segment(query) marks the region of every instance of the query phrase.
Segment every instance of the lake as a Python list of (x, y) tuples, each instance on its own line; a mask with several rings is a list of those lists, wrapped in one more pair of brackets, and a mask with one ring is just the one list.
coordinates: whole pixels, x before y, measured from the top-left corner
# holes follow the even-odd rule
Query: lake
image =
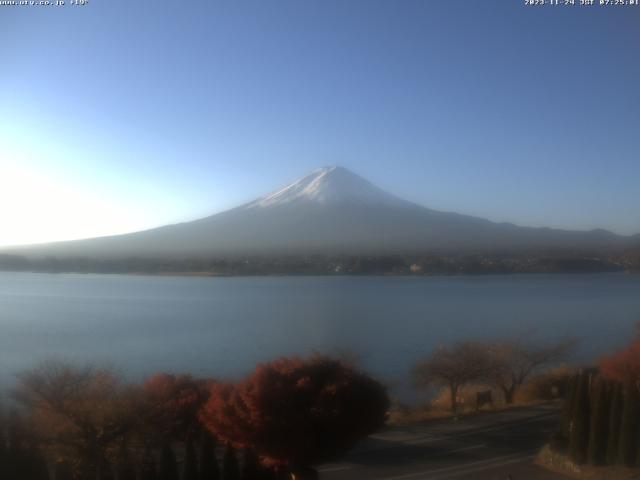
[(628, 342), (640, 317), (640, 275), (613, 274), (422, 277), (252, 277), (214, 278), (113, 275), (0, 273), (0, 384), (10, 385), (16, 373), (48, 358), (111, 363), (135, 379), (160, 371), (189, 372), (195, 375), (236, 378), (250, 371), (256, 363), (283, 355), (352, 351), (360, 355), (363, 368), (392, 385), (394, 393), (406, 399), (412, 396), (408, 373), (413, 363), (436, 348), (459, 339), (490, 339), (511, 335), (528, 334), (541, 339), (566, 335), (577, 335), (581, 341), (574, 362), (588, 361)]

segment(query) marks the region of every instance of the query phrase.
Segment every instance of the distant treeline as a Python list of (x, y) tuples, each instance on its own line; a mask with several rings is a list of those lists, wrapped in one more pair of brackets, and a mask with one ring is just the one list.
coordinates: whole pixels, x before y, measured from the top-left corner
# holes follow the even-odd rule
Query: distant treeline
[(191, 274), (231, 276), (236, 275), (438, 275), (473, 274), (546, 273), (580, 273), (625, 271), (640, 272), (640, 252), (629, 252), (606, 255), (582, 252), (534, 252), (513, 254), (482, 254), (446, 255), (442, 254), (414, 255), (323, 255), (257, 256), (217, 258), (175, 258), (169, 259), (136, 257), (118, 258), (90, 258), (82, 257), (60, 258), (56, 257), (34, 258), (18, 255), (0, 254), (0, 270), (9, 271), (100, 273)]

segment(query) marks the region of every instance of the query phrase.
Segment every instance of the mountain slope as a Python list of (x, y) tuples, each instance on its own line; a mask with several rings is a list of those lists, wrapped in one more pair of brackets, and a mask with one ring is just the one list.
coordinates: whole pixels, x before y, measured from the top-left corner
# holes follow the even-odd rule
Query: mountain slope
[(401, 199), (382, 190), (342, 167), (328, 167), (319, 170), (281, 189), (242, 206), (198, 220), (124, 235), (35, 246), (21, 248), (19, 253), (32, 256), (52, 255), (57, 256), (119, 257), (130, 256), (152, 257), (167, 256), (177, 257), (219, 255), (346, 253), (411, 253), (431, 251), (509, 251), (536, 248), (561, 248), (584, 249), (623, 247), (638, 242), (637, 238), (618, 236), (603, 230), (584, 232), (522, 227), (511, 224), (500, 224), (474, 217), (432, 210)]

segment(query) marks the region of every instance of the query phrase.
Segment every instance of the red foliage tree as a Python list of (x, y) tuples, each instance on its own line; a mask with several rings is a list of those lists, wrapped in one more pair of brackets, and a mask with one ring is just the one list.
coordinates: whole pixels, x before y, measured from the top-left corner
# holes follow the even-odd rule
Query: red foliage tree
[(240, 449), (251, 448), (250, 434), (253, 423), (251, 411), (244, 401), (240, 392), (241, 387), (230, 383), (221, 383), (213, 386), (210, 391), (210, 396), (207, 402), (200, 411), (200, 419), (203, 423), (215, 437)]
[(600, 360), (600, 372), (608, 379), (619, 382), (626, 385), (633, 385), (640, 386), (640, 339), (633, 342), (630, 346), (609, 356), (605, 357)]
[(289, 468), (293, 472), (304, 472), (314, 465), (338, 458), (347, 453), (358, 440), (374, 432), (384, 424), (389, 403), (385, 388), (368, 376), (327, 357), (315, 356), (310, 359), (284, 358), (259, 366), (249, 378), (237, 385), (226, 384), (213, 386), (209, 400), (199, 414), (202, 421), (215, 435), (239, 448), (253, 448), (266, 464)]
[(151, 415), (154, 423), (162, 429), (162, 433), (169, 437), (181, 440), (193, 438), (200, 428), (198, 413), (208, 398), (211, 381), (196, 380), (189, 375), (173, 375), (165, 373), (161, 373), (150, 378), (144, 385), (144, 391), (151, 410)]

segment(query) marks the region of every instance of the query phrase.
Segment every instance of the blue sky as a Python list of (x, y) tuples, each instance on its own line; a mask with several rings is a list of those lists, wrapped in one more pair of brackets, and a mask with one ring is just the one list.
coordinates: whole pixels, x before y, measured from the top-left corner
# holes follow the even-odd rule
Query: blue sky
[(525, 6), (523, 1), (330, 0), (242, 1), (195, 0), (191, 2), (90, 0), (87, 6), (42, 7), (0, 6), (0, 164), (0, 246), (117, 233), (195, 218), (229, 208), (279, 187), (320, 166), (338, 164), (351, 169), (389, 191), (429, 207), (529, 225), (587, 229), (601, 226), (620, 233), (640, 233), (640, 107), (640, 7)]

